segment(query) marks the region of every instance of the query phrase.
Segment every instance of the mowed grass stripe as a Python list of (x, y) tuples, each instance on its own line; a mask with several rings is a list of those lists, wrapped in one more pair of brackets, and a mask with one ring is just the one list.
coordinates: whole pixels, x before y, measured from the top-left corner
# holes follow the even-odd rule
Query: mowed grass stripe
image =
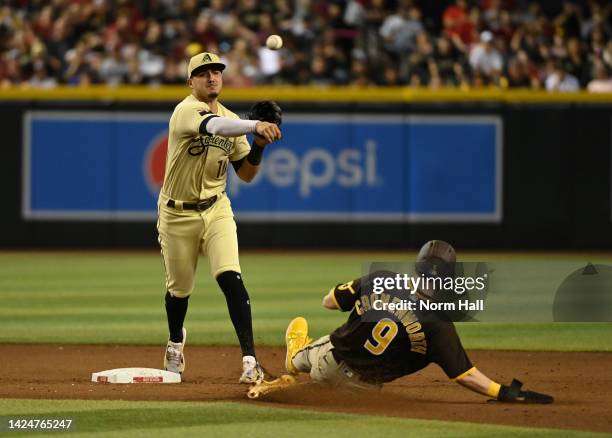
[[(153, 251), (149, 253), (0, 253), (0, 342), (31, 342), (165, 344), (167, 336), (163, 296), (164, 286), (163, 271), (159, 254)], [(347, 314), (327, 311), (320, 306), (322, 296), (335, 284), (360, 276), (363, 262), (378, 261), (410, 260), (414, 254), (355, 254), (295, 253), (284, 254), (250, 253), (242, 256), (241, 260), (246, 284), (251, 296), (256, 340), (258, 344), (282, 345), (286, 325), (294, 316), (303, 315), (309, 320), (313, 338), (327, 334), (345, 321)], [(612, 324), (551, 324), (478, 323), (457, 325), (467, 348), (491, 349), (612, 351)], [(202, 257), (186, 323), (190, 331), (190, 343), (217, 344), (236, 344), (236, 338), (228, 315), (224, 297), (209, 274), (206, 259)], [(468, 254), (466, 259), (528, 261), (533, 271), (515, 273), (532, 280), (528, 283), (514, 281), (511, 270), (505, 277), (507, 294), (498, 296), (511, 308), (521, 306), (530, 314), (537, 311), (523, 304), (525, 299), (534, 306), (547, 306), (541, 296), (518, 293), (527, 286), (537, 292), (541, 279), (533, 273), (553, 259), (559, 263), (548, 269), (559, 275), (580, 265), (587, 259), (584, 255), (549, 256), (541, 255)], [(587, 258), (594, 262), (612, 263), (612, 258), (600, 255)]]
[[(493, 349), (535, 351), (612, 351), (610, 326), (570, 326), (565, 328), (563, 324), (508, 328), (504, 326), (490, 327), (486, 324), (464, 324), (458, 328), (463, 344), (469, 349)], [(46, 331), (45, 326), (1, 322), (3, 333), (0, 337), (1, 343), (51, 343), (74, 344), (86, 343), (103, 344), (131, 344), (160, 345), (165, 344), (167, 336), (166, 329), (161, 320), (159, 324), (144, 325), (140, 321), (90, 324), (86, 327), (76, 324), (55, 326), (51, 332)], [(189, 323), (191, 345), (237, 345), (230, 321), (205, 321), (196, 323)], [(282, 318), (273, 321), (255, 322), (254, 327), (256, 344), (261, 345), (281, 346), (284, 341), (284, 330), (279, 330), (279, 326), (286, 325), (287, 321)], [(309, 320), (311, 324), (317, 327), (310, 332), (314, 339), (330, 332), (337, 326), (326, 321)]]
[(558, 430), (514, 427), (468, 423), (433, 421), (336, 413), (317, 412), (265, 407), (250, 403), (209, 402), (205, 403), (181, 402), (143, 402), (64, 400), (0, 400), (0, 408), (4, 416), (26, 416), (44, 418), (71, 417), (75, 422), (75, 430), (65, 436), (87, 436), (91, 434), (103, 434), (128, 437), (141, 436), (185, 436), (268, 437), (273, 436), (310, 437), (315, 436), (360, 437), (379, 436), (382, 432), (386, 436), (454, 437), (458, 436), (473, 437), (507, 436), (520, 437), (555, 437), (560, 435), (572, 437), (599, 437), (605, 435), (600, 434)]

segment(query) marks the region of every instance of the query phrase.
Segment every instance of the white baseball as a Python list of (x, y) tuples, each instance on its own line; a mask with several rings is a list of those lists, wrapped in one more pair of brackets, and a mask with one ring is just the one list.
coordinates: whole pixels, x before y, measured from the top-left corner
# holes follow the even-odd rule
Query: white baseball
[(278, 35), (274, 34), (269, 36), (266, 41), (266, 45), (269, 49), (273, 50), (277, 50), (281, 48), (283, 44), (282, 38)]

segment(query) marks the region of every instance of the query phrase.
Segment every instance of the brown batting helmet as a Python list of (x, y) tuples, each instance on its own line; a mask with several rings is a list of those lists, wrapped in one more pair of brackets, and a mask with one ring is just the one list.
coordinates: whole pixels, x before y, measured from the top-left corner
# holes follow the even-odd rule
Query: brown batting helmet
[(454, 275), (454, 267), (456, 260), (456, 254), (454, 248), (447, 242), (440, 240), (430, 240), (421, 247), (416, 259), (416, 270), (418, 274), (429, 276), (441, 276), (445, 277)]
[(456, 254), (454, 248), (447, 242), (440, 240), (432, 240), (425, 243), (421, 248), (417, 256), (416, 262), (432, 261), (432, 259), (436, 259), (441, 262), (448, 263), (452, 263), (456, 262)]

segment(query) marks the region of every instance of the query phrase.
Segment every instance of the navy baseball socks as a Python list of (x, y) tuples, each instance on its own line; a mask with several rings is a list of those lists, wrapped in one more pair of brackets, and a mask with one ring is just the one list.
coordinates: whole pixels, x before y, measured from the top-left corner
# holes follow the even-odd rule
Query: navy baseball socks
[(240, 378), (240, 383), (257, 383), (263, 380), (264, 374), (256, 359), (253, 336), (251, 310), (249, 296), (243, 283), (241, 274), (234, 271), (227, 271), (222, 273), (217, 277), (217, 281), (225, 296), (229, 313), (242, 350), (243, 360), (243, 372)]
[(177, 343), (183, 343), (183, 334), (182, 332), (184, 320), (187, 312), (189, 297), (181, 298), (171, 295), (170, 292), (166, 292), (165, 299), (165, 306), (167, 315), (168, 325), (170, 336), (170, 341)]
[(249, 296), (242, 281), (241, 274), (234, 271), (227, 271), (220, 274), (217, 278), (218, 283), (225, 296), (230, 317), (234, 327), (241, 346), (243, 356), (255, 356), (252, 326), (251, 311)]
[(185, 368), (185, 360), (183, 351), (186, 341), (186, 331), (183, 325), (188, 306), (188, 301), (189, 297), (181, 298), (172, 296), (168, 291), (165, 296), (165, 304), (170, 335), (167, 345), (164, 357), (164, 368), (168, 371), (178, 373), (182, 373)]

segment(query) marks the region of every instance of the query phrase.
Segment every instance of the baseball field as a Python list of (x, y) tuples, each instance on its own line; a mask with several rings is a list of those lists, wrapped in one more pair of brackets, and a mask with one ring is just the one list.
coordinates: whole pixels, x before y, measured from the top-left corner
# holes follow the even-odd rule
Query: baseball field
[[(120, 367), (160, 367), (167, 338), (161, 256), (156, 251), (138, 252), (0, 252), (0, 356), (0, 413), (5, 418), (73, 418), (75, 430), (68, 436), (292, 436), (418, 436), (604, 436), (612, 433), (612, 323), (458, 323), (459, 333), (475, 365), (492, 378), (505, 384), (518, 377), (529, 388), (554, 395), (554, 405), (514, 405), (491, 403), (449, 381), (435, 365), (387, 385), (380, 393), (363, 396), (317, 387), (301, 379), (301, 384), (254, 401), (247, 399), (245, 386), (237, 383), (240, 372), (240, 353), (223, 296), (207, 271), (206, 260), (202, 259), (185, 326), (189, 332), (184, 380), (180, 385), (115, 385), (90, 383), (91, 372)], [(323, 336), (341, 324), (348, 315), (324, 310), (319, 303), (331, 286), (360, 276), (362, 262), (413, 260), (414, 253), (392, 253), (244, 252), (241, 257), (242, 271), (251, 297), (258, 356), (266, 370), (275, 375), (283, 373), (285, 325), (299, 314), (308, 319), (312, 337)], [(465, 260), (506, 260), (526, 262), (535, 269), (553, 260), (568, 273), (582, 262), (612, 264), (610, 254), (470, 253)], [(532, 281), (527, 285), (514, 282), (507, 287), (529, 287), (535, 296), (542, 285)]]

